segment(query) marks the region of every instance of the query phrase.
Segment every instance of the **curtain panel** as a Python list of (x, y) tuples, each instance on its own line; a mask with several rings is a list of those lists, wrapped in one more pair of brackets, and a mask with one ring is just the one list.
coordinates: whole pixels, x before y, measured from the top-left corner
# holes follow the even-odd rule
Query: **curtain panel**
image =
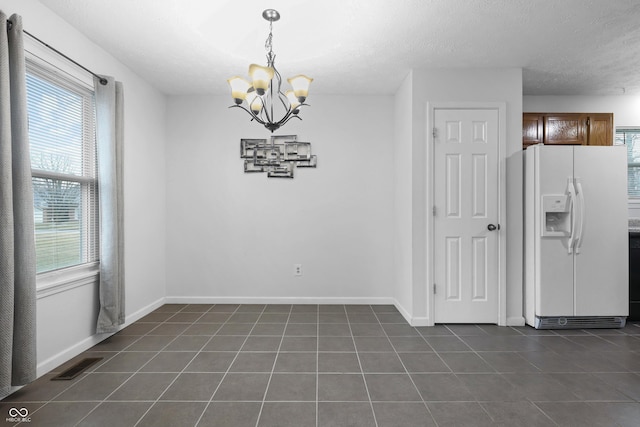
[(18, 15), (12, 15), (7, 24), (7, 16), (0, 10), (0, 396), (8, 394), (13, 387), (27, 384), (37, 378), (36, 341), (36, 274), (33, 201), (26, 93), (26, 72), (23, 39), (22, 18)]
[(98, 77), (94, 78), (96, 105), (96, 140), (97, 146), (100, 216), (100, 278), (99, 293), (100, 309), (97, 322), (96, 333), (107, 333), (116, 332), (125, 321), (124, 264), (124, 226), (123, 203), (123, 137), (124, 133), (123, 114), (123, 88), (121, 82), (117, 82), (111, 77), (103, 76), (107, 81), (106, 85), (101, 84)]

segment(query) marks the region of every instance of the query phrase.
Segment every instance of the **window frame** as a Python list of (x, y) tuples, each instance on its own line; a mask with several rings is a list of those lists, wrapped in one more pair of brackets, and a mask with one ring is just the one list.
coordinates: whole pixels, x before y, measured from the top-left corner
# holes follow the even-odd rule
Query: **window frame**
[[(640, 137), (640, 126), (616, 126), (614, 133), (614, 145), (622, 145), (626, 146), (626, 142), (621, 144), (617, 144), (618, 134), (621, 133), (632, 132), (637, 133)], [(629, 183), (627, 183), (627, 196), (630, 203), (634, 203), (640, 205), (640, 195), (633, 195), (629, 194)], [(629, 158), (627, 156), (627, 170), (634, 169), (640, 170), (640, 162), (629, 162)]]
[[(81, 233), (85, 233), (87, 242), (83, 244), (82, 251), (93, 251), (95, 258), (72, 265), (36, 273), (36, 290), (38, 299), (81, 286), (97, 283), (99, 276), (99, 195), (98, 190), (97, 159), (87, 164), (84, 151), (89, 150), (96, 154), (94, 87), (89, 82), (55, 65), (48, 59), (43, 58), (27, 50), (26, 63), (26, 73), (65, 89), (79, 94), (85, 103), (90, 99), (91, 106), (83, 105), (83, 117), (82, 132), (83, 146), (82, 167), (83, 173), (79, 175), (31, 168), (32, 179), (55, 179), (79, 184), (81, 189), (81, 200), (85, 200), (89, 193), (89, 186), (94, 186), (92, 202), (86, 203), (81, 203), (81, 214), (83, 218), (81, 229)], [(87, 108), (94, 114), (89, 119), (86, 114)], [(85, 220), (89, 215), (93, 215), (93, 221)]]

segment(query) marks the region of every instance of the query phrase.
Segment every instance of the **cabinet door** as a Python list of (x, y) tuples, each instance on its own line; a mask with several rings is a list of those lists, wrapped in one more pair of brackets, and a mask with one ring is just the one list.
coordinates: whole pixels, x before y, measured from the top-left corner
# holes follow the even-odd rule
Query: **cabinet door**
[(567, 114), (544, 115), (544, 127), (545, 133), (544, 144), (571, 145), (582, 145), (586, 143), (585, 127), (587, 115), (567, 113)]
[(589, 114), (587, 122), (587, 145), (599, 145), (604, 146), (613, 145), (613, 113), (597, 113), (595, 114)]
[(527, 146), (536, 144), (543, 143), (543, 115), (535, 113), (523, 113), (523, 149), (526, 149)]

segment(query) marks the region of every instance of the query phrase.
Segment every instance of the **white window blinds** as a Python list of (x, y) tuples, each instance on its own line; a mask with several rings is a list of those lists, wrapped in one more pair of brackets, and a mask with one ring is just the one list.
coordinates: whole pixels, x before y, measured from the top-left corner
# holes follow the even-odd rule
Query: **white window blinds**
[(626, 145), (627, 149), (627, 159), (628, 167), (627, 171), (628, 175), (628, 196), (631, 198), (640, 198), (640, 129), (617, 129), (615, 136), (615, 145)]
[(37, 269), (39, 273), (96, 261), (99, 257), (98, 234), (98, 206), (95, 134), (95, 111), (92, 91), (85, 87), (29, 61), (27, 75), (27, 97), (34, 199), (35, 230)]

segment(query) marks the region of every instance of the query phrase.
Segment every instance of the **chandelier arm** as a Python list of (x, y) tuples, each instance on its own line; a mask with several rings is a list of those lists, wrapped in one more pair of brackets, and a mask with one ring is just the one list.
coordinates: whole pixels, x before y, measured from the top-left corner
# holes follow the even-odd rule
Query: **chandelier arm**
[[(274, 71), (274, 79), (271, 80), (277, 79), (277, 94), (279, 99), (286, 111), (292, 110), (289, 104), (288, 100), (286, 96), (282, 91), (282, 77), (281, 75), (275, 66), (274, 62), (275, 58), (275, 53), (272, 58), (267, 59), (271, 61), (270, 64), (271, 67)], [(273, 99), (273, 84), (271, 85), (272, 95), (272, 101)]]
[(287, 118), (281, 124), (280, 122), (280, 126), (282, 126), (286, 124), (289, 120), (295, 117), (296, 118), (300, 120), (302, 120), (302, 118), (296, 115), (291, 115)]
[(227, 108), (240, 108), (248, 113), (252, 118), (252, 120), (256, 120), (259, 123), (263, 125), (266, 123), (262, 120), (256, 115), (251, 111), (245, 107), (241, 105), (232, 105)]
[(278, 90), (277, 88), (278, 93), (282, 93), (281, 89), (282, 81), (282, 77), (281, 75), (275, 66), (274, 62), (275, 60), (275, 55), (274, 53), (272, 61), (270, 65), (271, 67), (274, 71), (274, 78), (277, 78), (278, 82)]
[[(265, 102), (263, 97), (259, 97), (262, 104), (261, 114), (263, 114), (266, 118), (267, 119), (263, 121), (266, 123), (273, 123), (271, 118), (267, 110), (267, 106)], [(266, 97), (266, 95), (263, 96)]]
[(275, 66), (275, 55), (271, 50), (267, 56), (268, 64), (274, 71), (274, 76), (271, 80), (270, 91), (270, 96), (271, 104), (270, 102), (271, 115), (273, 119), (275, 119), (274, 108), (274, 87), (273, 83), (275, 79), (277, 82), (277, 88), (276, 92), (277, 96), (280, 100), (286, 110), (289, 109), (287, 105), (282, 99), (284, 96), (286, 100), (286, 98), (281, 89), (282, 83), (282, 77), (281, 75)]
[(288, 120), (293, 114), (293, 110), (289, 108), (286, 113), (282, 118), (280, 121), (282, 122), (282, 124), (286, 123)]
[(278, 97), (283, 106), (287, 112), (288, 113), (293, 110), (294, 109), (292, 109), (287, 97), (283, 93), (279, 91), (278, 93)]
[(270, 101), (269, 106), (271, 114), (272, 120), (275, 120), (274, 106), (273, 83), (273, 78), (269, 89), (269, 97)]
[(286, 118), (288, 122), (288, 120), (290, 117), (291, 116), (296, 117), (301, 120), (303, 119), (292, 112), (296, 111), (294, 110), (299, 110), (300, 107), (305, 106), (309, 106), (309, 104), (303, 103), (301, 103), (294, 109), (289, 108), (289, 109), (283, 120)]
[[(302, 120), (302, 118), (296, 115), (292, 114), (293, 110), (289, 109), (289, 111), (280, 121), (276, 122), (261, 119), (259, 116), (255, 115), (252, 111), (241, 105), (234, 104), (227, 108), (239, 108), (247, 112), (252, 118), (252, 120), (256, 120), (259, 124), (284, 124), (283, 120), (289, 120), (292, 116)], [(309, 106), (309, 104), (302, 103), (295, 108), (298, 109), (303, 106)]]

